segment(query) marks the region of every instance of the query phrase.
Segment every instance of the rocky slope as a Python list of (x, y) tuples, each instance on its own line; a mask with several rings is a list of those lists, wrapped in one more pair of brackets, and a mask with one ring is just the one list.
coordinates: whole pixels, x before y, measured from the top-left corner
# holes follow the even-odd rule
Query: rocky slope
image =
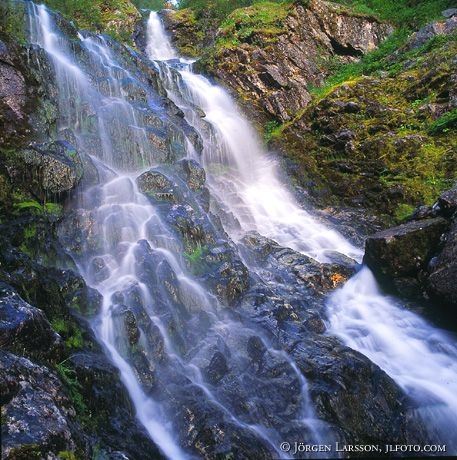
[[(199, 65), (231, 90), (256, 122), (273, 149), (281, 153), (289, 172), (318, 205), (355, 207), (384, 217), (383, 222), (399, 221), (421, 203), (431, 204), (440, 192), (452, 186), (456, 176), (455, 98), (457, 77), (455, 71), (456, 37), (455, 33), (457, 21), (452, 9), (446, 11), (447, 18), (429, 25), (413, 36), (408, 44), (378, 63), (375, 59), (361, 71), (348, 72), (347, 81), (322, 90), (315, 90), (341, 62), (357, 62), (364, 54), (378, 46), (394, 29), (372, 18), (353, 14), (342, 6), (319, 1), (293, 2), (287, 6), (267, 7), (261, 4), (234, 12), (218, 29), (213, 45), (203, 53), (203, 58)], [(177, 46), (182, 46), (190, 38), (199, 44), (199, 35), (190, 13), (166, 11), (164, 17)]]
[[(0, 160), (0, 354), (2, 409), (2, 458), (145, 458), (161, 458), (160, 453), (136, 418), (131, 401), (120, 380), (118, 370), (107, 360), (88, 323), (100, 309), (100, 294), (86, 285), (68, 254), (78, 255), (84, 245), (95, 251), (100, 237), (91, 210), (66, 208), (71, 198), (86, 185), (100, 180), (87, 152), (77, 151), (71, 143), (71, 134), (57, 128), (57, 88), (50, 60), (41, 48), (28, 44), (24, 32), (27, 2), (18, 0), (0, 4), (0, 113), (1, 131)], [(134, 52), (111, 41), (109, 46), (128, 64), (130, 73), (147, 84), (147, 91), (133, 77), (125, 83), (137, 105), (152, 98), (162, 109), (146, 111), (157, 166), (136, 177), (140, 190), (160, 211), (174, 235), (174, 242), (190, 273), (221, 302), (228, 315), (256, 324), (273, 346), (284, 351), (284, 356), (265, 348), (262, 338), (254, 334), (234, 345), (208, 346), (200, 363), (203, 378), (222, 401), (235, 401), (234, 411), (242, 420), (275, 428), (285, 436), (300, 436), (290, 419), (301, 413), (299, 373), (287, 363), (290, 356), (307, 380), (317, 414), (340, 441), (351, 443), (418, 443), (426, 439), (422, 425), (414, 416), (414, 406), (395, 382), (368, 359), (325, 334), (324, 301), (327, 294), (355, 272), (355, 261), (333, 254), (331, 263), (320, 263), (252, 232), (244, 236), (237, 250), (213, 215), (208, 215), (209, 197), (204, 171), (196, 162), (183, 159), (183, 131), (198, 146), (198, 136), (184, 123), (181, 111), (166, 99), (155, 69)], [(193, 454), (211, 459), (220, 455), (269, 458), (271, 451), (259, 438), (240, 428), (189, 379), (178, 373), (166, 355), (162, 335), (153, 326), (134, 286), (112, 296), (125, 356), (133, 367), (143, 389), (151, 393), (164, 389), (170, 414), (180, 421), (176, 436)], [(161, 305), (170, 335), (180, 344), (199, 340), (192, 322), (208, 328), (209, 316), (204, 309), (188, 310), (180, 298), (176, 274), (170, 264), (157, 263), (157, 252), (143, 239), (135, 250), (142, 284), (149, 286), (153, 297), (171, 299)], [(320, 39), (327, 37), (328, 52), (341, 45), (353, 51), (370, 45), (365, 36), (348, 44), (343, 28), (338, 32), (343, 44), (333, 45), (322, 27)], [(76, 53), (81, 52), (74, 27), (58, 16), (54, 17), (66, 32)], [(437, 261), (436, 267), (452, 272), (452, 248)], [(103, 261), (94, 257), (92, 267), (95, 277), (105, 277)], [(254, 414), (251, 407), (261, 390), (266, 397)], [(247, 271), (247, 262), (256, 271)]]
[[(319, 0), (307, 2), (296, 1), (286, 5), (258, 4), (235, 12), (221, 25), (214, 37), (215, 44), (201, 64), (207, 72), (216, 77), (227, 87), (231, 89), (249, 109), (255, 108), (261, 115), (264, 111), (267, 116), (281, 122), (290, 120), (311, 101), (309, 87), (321, 85), (329, 71), (329, 62), (348, 62), (375, 48), (393, 29), (389, 26), (374, 19), (353, 14), (339, 5)], [(195, 24), (190, 13), (167, 11), (164, 14), (165, 22), (179, 48), (185, 53), (189, 39), (194, 43), (202, 43), (201, 36), (195, 33)]]
[(455, 67), (457, 19), (455, 17), (440, 23), (448, 33), (436, 36), (419, 47), (414, 44), (415, 38), (377, 72), (354, 78), (315, 98), (305, 111), (280, 133), (274, 144), (286, 154), (296, 160), (296, 176), (303, 185), (312, 183), (311, 192), (322, 199), (375, 210), (400, 220), (420, 203), (432, 204), (436, 196), (445, 189), (452, 186), (457, 176), (456, 166), (457, 140), (455, 128), (457, 83)]

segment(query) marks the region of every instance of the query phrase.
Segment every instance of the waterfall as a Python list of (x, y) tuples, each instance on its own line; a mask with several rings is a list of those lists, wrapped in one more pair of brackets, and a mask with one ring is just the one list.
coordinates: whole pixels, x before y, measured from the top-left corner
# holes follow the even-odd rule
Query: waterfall
[[(163, 205), (155, 205), (140, 192), (137, 183), (139, 175), (152, 166), (178, 161), (186, 146), (192, 151), (183, 128), (172, 123), (161, 105), (161, 98), (128, 64), (122, 54), (113, 52), (114, 43), (107, 38), (86, 33), (69, 37), (60, 32), (52, 14), (43, 5), (37, 6), (30, 2), (29, 9), (31, 42), (45, 50), (54, 68), (57, 87), (59, 116), (57, 134), (73, 143), (95, 175), (77, 191), (69, 204), (67, 220), (62, 224), (61, 235), (88, 285), (98, 290), (103, 298), (101, 309), (90, 321), (98, 339), (117, 368), (134, 404), (138, 418), (166, 457), (172, 459), (196, 458), (205, 454), (206, 445), (197, 439), (206, 431), (214, 431), (213, 442), (230, 445), (231, 438), (245, 449), (244, 455), (287, 458), (279, 447), (288, 431), (301, 433), (301, 439), (310, 443), (334, 441), (324, 422), (317, 419), (308, 394), (307, 382), (290, 356), (274, 345), (266, 332), (240, 313), (232, 314), (189, 273), (183, 243), (176, 239), (176, 231), (162, 214)], [(211, 363), (222, 372), (230, 372), (229, 384), (222, 388), (213, 384), (220, 376), (213, 377)], [(268, 357), (271, 369), (253, 361), (252, 342)], [(150, 45), (151, 56), (173, 58), (171, 47), (166, 45), (156, 55)], [(252, 167), (270, 169), (258, 150)], [(273, 411), (276, 397), (288, 408), (284, 416)], [(250, 197), (246, 180), (243, 199), (247, 208), (255, 197)], [(253, 218), (265, 222), (269, 219), (259, 210)], [(234, 214), (246, 226), (252, 215), (242, 221), (240, 209)], [(336, 239), (350, 251), (352, 247), (330, 231)], [(157, 20), (149, 23), (150, 35), (157, 27)], [(193, 200), (196, 212), (205, 212)], [(190, 189), (184, 189), (183, 198), (190, 196)], [(188, 204), (175, 209), (186, 210), (192, 207)], [(178, 183), (179, 177), (166, 169)], [(235, 109), (232, 103), (223, 110)], [(325, 241), (319, 251), (330, 245)], [(182, 420), (190, 420), (183, 429)], [(252, 180), (258, 181), (260, 170)], [(242, 119), (237, 112), (234, 121)], [(193, 420), (198, 419), (198, 432)], [(280, 379), (275, 370), (280, 368)]]
[[(299, 206), (279, 177), (278, 165), (263, 149), (256, 134), (226, 92), (191, 70), (191, 63), (175, 53), (155, 12), (149, 17), (147, 52), (152, 62), (141, 62), (141, 66), (160, 75), (159, 89), (164, 89), (185, 118), (169, 116), (163, 99), (129, 60), (140, 58), (106, 37), (82, 33), (69, 36), (61, 33), (54, 17), (46, 8), (29, 2), (30, 42), (44, 49), (53, 65), (57, 88), (59, 117), (56, 135), (73, 143), (93, 174), (73, 195), (61, 233), (77, 265), (87, 284), (100, 292), (103, 299), (100, 311), (89, 320), (96, 336), (120, 372), (140, 420), (165, 457), (172, 459), (193, 459), (221, 453), (234, 441), (245, 458), (289, 458), (279, 447), (283, 441), (327, 445), (342, 437), (315, 414), (304, 373), (271, 333), (242, 309), (232, 311), (202, 285), (202, 278), (192, 270), (192, 260), (204, 244), (193, 245), (179, 237), (171, 219), (175, 214), (180, 223), (191, 215), (201, 227), (208, 227), (214, 247), (211, 255), (215, 260), (226, 252), (241, 260), (236, 243), (251, 230), (323, 262), (331, 261), (335, 251), (360, 260), (362, 252)], [(360, 350), (392, 376), (417, 402), (418, 417), (434, 416), (431, 425), (446, 432), (443, 421), (455, 422), (456, 351), (453, 339), (381, 294), (366, 267), (328, 300), (329, 332), (340, 336), (350, 347)], [(210, 193), (209, 205), (194, 198), (182, 175), (183, 165), (194, 159), (203, 164)], [(143, 174), (171, 184), (164, 201), (147, 198), (138, 185)], [(452, 444), (451, 426), (444, 436), (433, 438)], [(201, 154), (197, 150), (197, 132), (204, 145)], [(306, 452), (311, 457), (321, 456), (320, 452)], [(208, 454), (207, 438), (214, 444)]]
[[(189, 123), (194, 126), (205, 140), (203, 158), (213, 196), (217, 202), (214, 210), (222, 217), (226, 229), (234, 240), (248, 230), (255, 230), (281, 244), (323, 261), (333, 250), (360, 260), (362, 252), (345, 241), (343, 237), (319, 223), (315, 218), (296, 204), (292, 196), (278, 178), (277, 165), (262, 149), (253, 129), (240, 113), (227, 93), (204, 77), (193, 73), (188, 62), (182, 59), (178, 66), (175, 60), (158, 63), (169, 96), (184, 112)], [(373, 276), (366, 266), (361, 271), (331, 296), (328, 302), (328, 333), (339, 337), (350, 347), (363, 353), (384, 370), (417, 402), (417, 417), (422, 418), (430, 428), (432, 438), (447, 445), (447, 452), (457, 453), (457, 350), (455, 338), (431, 325), (402, 306), (400, 302), (381, 293)], [(153, 20), (157, 28), (149, 29), (147, 52), (151, 59), (158, 59), (153, 49), (163, 38), (163, 32), (158, 30), (160, 24)]]

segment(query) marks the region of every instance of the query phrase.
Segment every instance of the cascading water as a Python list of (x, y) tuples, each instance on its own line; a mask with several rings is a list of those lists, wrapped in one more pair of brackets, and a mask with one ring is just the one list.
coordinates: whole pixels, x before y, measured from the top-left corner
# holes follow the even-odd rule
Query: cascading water
[[(58, 135), (75, 144), (95, 173), (72, 201), (67, 225), (84, 232), (84, 237), (67, 244), (85, 280), (104, 296), (100, 313), (92, 320), (94, 330), (118, 369), (135, 405), (138, 417), (163, 453), (171, 459), (203, 457), (210, 441), (214, 452), (228, 452), (233, 441), (246, 458), (289, 457), (278, 448), (283, 440), (324, 444), (339, 439), (325, 423), (316, 418), (302, 371), (271, 335), (240, 310), (232, 314), (189, 273), (193, 255), (185, 253), (194, 245), (179, 239), (169, 217), (175, 212), (180, 223), (192, 212), (211, 230), (214, 244), (227, 238), (182, 180), (180, 159), (187, 148), (188, 155), (200, 160), (185, 133), (191, 129), (170, 121), (161, 105), (163, 101), (134, 70), (129, 70), (121, 55), (111, 52), (116, 45), (104, 38), (85, 34), (68, 38), (60, 34), (45, 6), (30, 5), (31, 41), (45, 49), (54, 65), (59, 97)], [(211, 192), (211, 210), (220, 217), (228, 234), (236, 241), (251, 229), (324, 262), (336, 251), (360, 259), (361, 252), (298, 206), (279, 180), (274, 162), (265, 156), (252, 129), (224, 91), (189, 70), (188, 61), (178, 59), (165, 36), (158, 17), (152, 13), (148, 26), (149, 41), (147, 51), (162, 76), (162, 86), (203, 140), (202, 158)], [(368, 356), (388, 372), (419, 401), (426, 394), (427, 403), (418, 405), (418, 411), (436, 401), (434, 415), (450, 421), (455, 413), (455, 347), (450, 339), (380, 295), (364, 270), (333, 297), (329, 305), (331, 331)], [(154, 204), (138, 190), (139, 174), (152, 165), (156, 168), (145, 180), (169, 180), (172, 185), (166, 195), (183, 202)], [(389, 341), (379, 337), (374, 314), (384, 315), (381, 310), (394, 319)], [(410, 358), (408, 369), (402, 361), (420, 349), (423, 370), (426, 366), (435, 377), (417, 371)], [(230, 240), (223, 240), (212, 254), (215, 259), (235, 247)], [(226, 385), (217, 385), (224, 376)]]
[[(289, 430), (299, 431), (302, 439), (312, 443), (334, 440), (325, 423), (316, 419), (309, 397), (306, 380), (287, 354), (273, 346), (265, 332), (242, 317), (224, 311), (216, 298), (201, 287), (189, 273), (185, 261), (183, 245), (161, 213), (163, 206), (154, 206), (138, 189), (136, 177), (145, 166), (158, 165), (170, 157), (178, 156), (189, 142), (178, 128), (167, 124), (166, 114), (159, 109), (160, 98), (114, 56), (106, 38), (85, 34), (68, 38), (61, 34), (47, 9), (30, 3), (31, 42), (46, 50), (55, 70), (59, 111), (58, 135), (74, 143), (80, 153), (86, 155), (92, 178), (71, 201), (66, 227), (62, 232), (83, 231), (84, 237), (68, 238), (67, 245), (87, 283), (103, 295), (102, 309), (92, 321), (94, 331), (113, 362), (119, 369), (137, 411), (137, 416), (166, 457), (174, 459), (202, 456), (207, 446), (198, 437), (212, 431), (216, 451), (229, 448), (233, 439), (243, 450), (243, 455), (282, 458), (287, 456), (278, 448)], [(230, 382), (223, 389), (214, 385), (223, 373), (230, 372)], [(287, 409), (284, 415), (277, 415), (272, 408), (278, 397)], [(270, 359), (268, 365), (260, 364), (259, 351)], [(185, 430), (181, 425), (183, 419), (191, 419)], [(246, 187), (246, 206), (250, 206), (249, 193)], [(188, 205), (175, 208), (180, 211), (190, 209)], [(260, 160), (256, 159), (253, 166), (262, 167)], [(159, 57), (171, 49), (165, 46)], [(185, 188), (184, 196), (190, 196), (190, 190)], [(195, 427), (194, 418), (198, 420), (198, 433)]]
[[(176, 61), (174, 52), (162, 57), (153, 50), (163, 39), (163, 32), (156, 13), (151, 13), (147, 51), (151, 59), (169, 59), (169, 62), (157, 62), (169, 96), (184, 112), (189, 123), (196, 128), (204, 139), (203, 160), (213, 196), (217, 202), (216, 210), (224, 220), (226, 229), (234, 239), (248, 230), (255, 230), (285, 246), (290, 247), (323, 261), (327, 260), (326, 255), (335, 250), (359, 260), (362, 253), (347, 242), (337, 233), (322, 226), (308, 213), (296, 205), (291, 196), (277, 178), (276, 165), (262, 152), (256, 135), (225, 92), (201, 76), (192, 73), (190, 64), (184, 60)], [(457, 349), (454, 337), (432, 326), (418, 316), (408, 311), (396, 300), (382, 295), (369, 269), (364, 267), (359, 273), (331, 296), (328, 305), (328, 333), (339, 337), (350, 347), (366, 355), (390, 375), (417, 404), (416, 414), (425, 421), (430, 430), (431, 440), (447, 444), (447, 454), (457, 453)]]

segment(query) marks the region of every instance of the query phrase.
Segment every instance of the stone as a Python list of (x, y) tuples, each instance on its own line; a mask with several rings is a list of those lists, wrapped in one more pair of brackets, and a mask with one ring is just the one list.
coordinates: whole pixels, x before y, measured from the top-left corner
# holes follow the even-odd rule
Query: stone
[(176, 190), (176, 185), (163, 174), (160, 172), (154, 170), (150, 170), (140, 175), (136, 181), (141, 192), (158, 201), (164, 201), (173, 203), (177, 201)]
[(216, 352), (213, 356), (208, 366), (204, 370), (204, 374), (208, 382), (214, 385), (216, 385), (229, 371), (225, 357), (221, 352)]
[(48, 458), (49, 453), (56, 459), (59, 452), (66, 451), (75, 452), (78, 448), (79, 440), (81, 435), (75, 427), (74, 420), (75, 412), (67, 393), (58, 378), (45, 367), (37, 365), (25, 358), (17, 356), (2, 350), (0, 354), (0, 391), (2, 395), (2, 458)]
[(81, 160), (77, 151), (72, 145), (65, 141), (56, 141), (43, 144), (37, 144), (30, 147), (19, 152), (17, 160), (21, 163), (16, 162), (8, 168), (11, 177), (17, 182), (24, 181), (32, 194), (43, 200), (50, 197), (59, 195), (72, 190), (77, 186), (83, 175), (83, 169)]
[(457, 221), (455, 218), (448, 233), (446, 233), (444, 245), (441, 251), (434, 260), (433, 264), (430, 268), (430, 273), (428, 279), (428, 292), (434, 297), (446, 302), (447, 304), (456, 306), (457, 304)]
[(457, 8), (450, 8), (443, 11), (442, 10), (442, 15), (446, 18), (450, 18), (454, 16), (457, 16)]
[(457, 210), (457, 188), (453, 188), (442, 193), (434, 207), (435, 211), (444, 216), (450, 218)]
[[(390, 27), (371, 18), (343, 13), (330, 3), (316, 0), (305, 5), (300, 2), (295, 2), (286, 18), (282, 22), (283, 33), (278, 33), (272, 45), (269, 35), (263, 36), (261, 31), (256, 33), (254, 41), (246, 38), (240, 46), (223, 48), (205, 68), (239, 96), (240, 101), (249, 100), (256, 109), (256, 118), (284, 122), (288, 121), (312, 100), (307, 86), (321, 84), (328, 72), (322, 64), (332, 59), (342, 62), (358, 59), (361, 55), (375, 48), (391, 31)], [(248, 104), (245, 110), (252, 111)], [(354, 106), (347, 110), (357, 110)], [(219, 30), (219, 37), (224, 33)], [(177, 29), (172, 27), (172, 33)]]
[(414, 403), (407, 398), (397, 384), (383, 371), (362, 354), (342, 345), (333, 337), (313, 335), (295, 342), (291, 355), (308, 381), (309, 391), (318, 415), (329, 424), (338, 426), (344, 430), (346, 439), (358, 439), (362, 443), (383, 443), (387, 440), (392, 443), (417, 442), (424, 438), (425, 430), (423, 424), (415, 414)]
[(62, 339), (54, 330), (42, 311), (25, 302), (12, 287), (4, 283), (0, 282), (0, 341), (2, 348), (28, 357), (42, 362), (47, 360), (56, 361), (63, 359), (63, 354), (64, 344)]
[(198, 162), (192, 159), (181, 159), (178, 164), (182, 167), (186, 180), (190, 189), (194, 191), (200, 190), (204, 186), (206, 179), (206, 173), (204, 169), (200, 165)]
[(377, 275), (391, 279), (404, 276), (416, 276), (420, 270), (424, 269), (430, 259), (436, 252), (439, 244), (441, 235), (446, 231), (448, 224), (445, 219), (438, 217), (433, 219), (409, 222), (377, 233), (368, 238), (366, 242), (364, 261)]

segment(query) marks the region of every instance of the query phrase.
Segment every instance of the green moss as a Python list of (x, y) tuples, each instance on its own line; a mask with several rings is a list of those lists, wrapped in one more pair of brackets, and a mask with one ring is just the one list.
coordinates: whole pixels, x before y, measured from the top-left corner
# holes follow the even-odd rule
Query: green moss
[(86, 426), (90, 417), (88, 411), (88, 409), (81, 392), (82, 386), (80, 382), (78, 381), (76, 371), (70, 366), (66, 360), (56, 365), (56, 369), (62, 381), (65, 385), (69, 393), (70, 399), (80, 421)]
[(221, 24), (219, 30), (219, 37), (216, 42), (216, 48), (232, 47), (242, 43), (255, 43), (258, 39), (263, 44), (274, 42), (276, 37), (284, 32), (284, 20), (288, 16), (290, 9), (290, 4), (283, 3), (261, 2), (246, 8), (241, 8), (233, 11)]
[[(380, 62), (378, 69), (384, 73), (373, 72), (369, 75), (339, 74), (338, 78), (350, 80), (326, 86), (291, 124), (274, 127), (274, 132), (286, 145), (291, 157), (300, 165), (297, 178), (304, 187), (312, 183), (311, 194), (325, 193), (322, 202), (333, 204), (362, 205), (393, 216), (397, 221), (405, 216), (411, 208), (420, 204), (432, 204), (443, 190), (452, 187), (457, 176), (457, 154), (456, 109), (449, 110), (449, 91), (452, 86), (452, 61), (457, 53), (457, 42), (454, 35), (432, 40), (419, 49), (396, 54), (395, 59), (386, 54), (384, 70)], [(336, 140), (341, 129), (352, 133), (350, 143)]]
[(442, 133), (448, 133), (451, 129), (455, 130), (457, 127), (457, 109), (454, 109), (448, 112), (447, 112), (440, 117), (431, 124), (428, 130), (430, 134), (434, 135)]
[(25, 445), (18, 447), (11, 449), (9, 453), (9, 458), (13, 459), (22, 460), (20, 459), (27, 460), (42, 459), (44, 454), (41, 447), (37, 444), (29, 444)]
[(26, 7), (24, 3), (19, 3), (12, 0), (2, 0), (0, 7), (0, 36), (16, 42), (23, 45), (27, 43), (27, 35), (26, 30), (27, 18)]
[(39, 201), (32, 199), (22, 191), (14, 191), (12, 198), (12, 205), (13, 213), (17, 215), (21, 215), (25, 213), (30, 213), (41, 216), (45, 216), (52, 219), (58, 219), (62, 215), (63, 207), (61, 204), (53, 202), (40, 203)]
[(68, 318), (57, 317), (57, 318), (52, 319), (51, 324), (54, 330), (61, 335), (65, 342), (66, 346), (70, 349), (83, 349), (85, 345), (85, 341), (81, 330), (77, 324), (72, 319)]
[(77, 458), (74, 452), (68, 451), (62, 451), (58, 453), (58, 459), (65, 460), (77, 460)]
[(441, 17), (441, 11), (447, 8), (455, 6), (454, 0), (435, 0), (431, 1), (427, 0), (333, 0), (334, 3), (338, 3), (347, 6), (353, 11), (363, 14), (374, 16), (384, 21), (390, 22), (397, 26), (401, 27), (406, 25), (410, 28), (416, 28), (428, 22)]
[(204, 256), (208, 249), (206, 245), (197, 245), (193, 250), (185, 252), (183, 254), (187, 262), (187, 264), (192, 273), (196, 274), (196, 275), (200, 274), (204, 272), (206, 267), (206, 263), (204, 260)]
[(130, 42), (134, 24), (140, 16), (139, 12), (130, 0), (44, 0), (44, 3), (52, 9), (60, 12), (64, 17), (75, 22), (77, 28), (90, 30), (105, 33), (120, 41)]

